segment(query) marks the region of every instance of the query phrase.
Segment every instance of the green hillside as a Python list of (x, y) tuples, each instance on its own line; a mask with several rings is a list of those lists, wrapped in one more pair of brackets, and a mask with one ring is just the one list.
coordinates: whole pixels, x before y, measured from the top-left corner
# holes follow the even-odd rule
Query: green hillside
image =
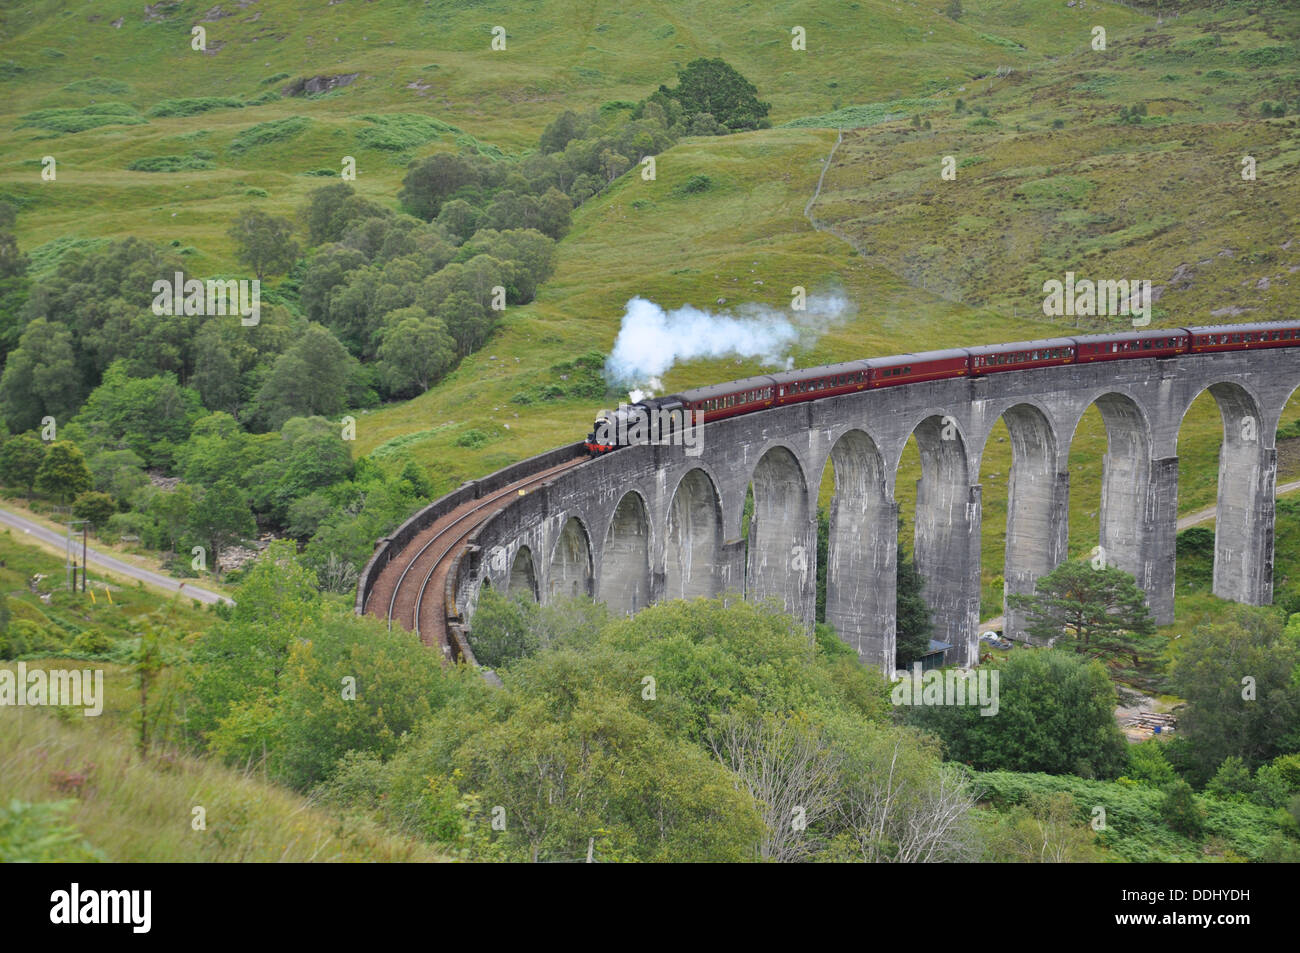
[[(265, 1), (246, 4), (33, 4), (4, 14), (0, 117), (0, 192), (22, 207), (15, 232), (39, 274), (70, 244), (135, 235), (171, 245), (196, 273), (238, 273), (227, 229), (248, 205), (290, 216), (347, 154), (357, 159), (359, 193), (392, 208), (408, 161), (439, 151), (469, 149), (489, 156), (523, 156), (559, 111), (643, 98), (695, 56), (721, 56), (741, 71), (771, 105), (772, 128), (727, 136), (688, 137), (659, 157), (655, 182), (629, 172), (575, 211), (573, 229), (559, 245), (556, 271), (531, 304), (510, 309), (493, 339), (423, 397), (358, 414), (355, 452), (426, 467), (438, 489), (581, 435), (597, 405), (590, 399), (527, 400), (583, 353), (609, 351), (626, 300), (639, 294), (662, 304), (787, 304), (791, 287), (841, 286), (857, 305), (856, 316), (793, 354), (799, 364), (1056, 333), (1039, 312), (1041, 280), (1068, 270), (1148, 277), (1163, 291), (1155, 307), (1156, 325), (1294, 315), (1300, 86), (1295, 57), (1300, 15), (1286, 3), (1165, 3), (1164, 19), (1134, 6), (969, 0), (955, 22), (935, 3), (644, 4), (536, 3), (523, 10), (504, 3), (304, 4)], [(1184, 512), (1214, 503), (1219, 420), (1211, 398), (1203, 395), (1189, 415), (1182, 438)], [(1072, 447), (1072, 549), (1095, 543), (1104, 431), (1091, 411)], [(1010, 446), (994, 436), (984, 463), (986, 580), (997, 585)], [(672, 390), (759, 371), (751, 362), (699, 361), (674, 368), (664, 383)], [(814, 213), (850, 241), (812, 229), (803, 214), (840, 127), (845, 131)], [(346, 77), (348, 83), (318, 94), (285, 95), (312, 77)], [(1240, 180), (1240, 155), (1257, 156), (1257, 181)], [(40, 181), (40, 156), (57, 158), (58, 181)], [(208, 51), (190, 49), (190, 27), (202, 19)], [(955, 183), (939, 179), (940, 161), (951, 154), (959, 166)], [(506, 26), (506, 50), (491, 50), (493, 26)], [(806, 30), (807, 51), (791, 50), (792, 27)], [(1106, 28), (1107, 50), (1091, 48), (1093, 26)], [(898, 477), (905, 513), (913, 472)], [(693, 175), (710, 180), (702, 192), (681, 189)]]

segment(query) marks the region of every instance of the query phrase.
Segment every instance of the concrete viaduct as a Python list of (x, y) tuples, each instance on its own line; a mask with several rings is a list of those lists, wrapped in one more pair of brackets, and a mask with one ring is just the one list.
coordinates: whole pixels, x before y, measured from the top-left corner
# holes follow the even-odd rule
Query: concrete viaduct
[[(1160, 623), (1173, 619), (1179, 428), (1189, 405), (1206, 389), (1214, 396), (1223, 417), (1225, 437), (1220, 457), (1213, 592), (1247, 605), (1271, 603), (1277, 426), (1286, 402), (1300, 382), (1300, 352), (1284, 348), (1071, 365), (890, 387), (784, 407), (708, 424), (699, 455), (688, 456), (682, 446), (634, 446), (582, 463), (516, 500), (477, 529), (446, 585), (449, 618), (468, 625), (481, 586), (523, 591), (541, 600), (587, 593), (618, 611), (633, 612), (659, 600), (740, 593), (753, 600), (773, 599), (811, 625), (815, 609), (817, 493), (826, 464), (834, 463), (835, 491), (830, 518), (826, 618), (865, 663), (889, 672), (894, 666), (898, 462), (908, 439), (915, 434), (923, 466), (917, 494), (914, 552), (940, 639), (955, 646), (948, 660), (964, 667), (977, 662), (981, 564), (981, 458), (994, 423), (1005, 419), (1012, 445), (1004, 576), (1006, 593), (1025, 593), (1066, 556), (1069, 446), (1081, 417), (1092, 404), (1098, 406), (1107, 430), (1099, 536), (1108, 561), (1135, 575)], [(755, 501), (748, 546), (741, 536), (743, 504), (751, 482)], [(1022, 621), (1008, 617), (1010, 634), (1021, 633)]]

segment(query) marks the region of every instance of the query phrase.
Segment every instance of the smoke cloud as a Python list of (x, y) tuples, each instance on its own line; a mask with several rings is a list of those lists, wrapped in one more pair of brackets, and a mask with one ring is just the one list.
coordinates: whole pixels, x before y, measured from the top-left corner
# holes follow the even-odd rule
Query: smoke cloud
[(790, 351), (795, 345), (810, 346), (820, 334), (851, 316), (854, 309), (846, 296), (837, 292), (807, 297), (805, 310), (788, 312), (760, 304), (747, 304), (728, 312), (716, 313), (688, 305), (669, 311), (651, 301), (636, 296), (628, 302), (612, 352), (605, 361), (604, 376), (611, 386), (630, 387), (633, 403), (663, 389), (660, 379), (676, 362), (704, 358), (735, 358), (756, 359), (766, 366), (793, 367)]

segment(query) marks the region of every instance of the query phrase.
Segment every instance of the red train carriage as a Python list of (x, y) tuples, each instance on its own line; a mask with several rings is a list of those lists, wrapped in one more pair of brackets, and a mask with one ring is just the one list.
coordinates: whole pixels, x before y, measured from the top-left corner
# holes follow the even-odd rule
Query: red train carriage
[(1184, 330), (1191, 336), (1190, 351), (1197, 353), (1267, 347), (1288, 347), (1300, 345), (1300, 321), (1258, 323), (1211, 327), (1192, 327)]
[(688, 411), (703, 410), (705, 422), (723, 419), (774, 406), (776, 399), (776, 384), (771, 376), (756, 376), (744, 379), (683, 392), (676, 396)]
[(1067, 338), (1054, 338), (1034, 341), (982, 346), (968, 349), (970, 364), (970, 373), (977, 376), (995, 372), (1032, 369), (1031, 368), (1069, 364), (1074, 360), (1074, 341)]
[(776, 385), (777, 405), (783, 405), (859, 391), (868, 388), (870, 379), (870, 368), (867, 361), (861, 360), (773, 374), (772, 379)]
[(1190, 347), (1190, 333), (1184, 328), (1172, 328), (1081, 336), (1074, 338), (1078, 362), (1086, 362), (1145, 357), (1172, 357), (1187, 352)]
[(965, 376), (968, 370), (968, 352), (963, 349), (942, 350), (870, 359), (865, 362), (870, 368), (870, 384), (872, 388)]
[[(1143, 330), (899, 355), (760, 376), (720, 384), (655, 399), (621, 413), (682, 410), (703, 412), (705, 421), (723, 419), (776, 406), (879, 387), (1073, 363), (1146, 357), (1169, 358), (1185, 353), (1300, 346), (1300, 321), (1290, 321), (1222, 326)], [(616, 446), (588, 436), (588, 451), (601, 454)]]

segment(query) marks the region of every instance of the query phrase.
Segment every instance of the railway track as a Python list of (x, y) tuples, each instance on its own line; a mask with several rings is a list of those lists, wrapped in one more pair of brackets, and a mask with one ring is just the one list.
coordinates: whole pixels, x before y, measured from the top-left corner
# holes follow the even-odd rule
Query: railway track
[(416, 634), (424, 644), (447, 655), (451, 652), (447, 631), (443, 594), (447, 573), (454, 558), (464, 547), (467, 539), (475, 530), (514, 499), (533, 490), (559, 473), (585, 461), (579, 457), (539, 472), (477, 499), (470, 500), (436, 520), (417, 535), (381, 572), (366, 602), (365, 613), (387, 620), (390, 628), (395, 622)]

